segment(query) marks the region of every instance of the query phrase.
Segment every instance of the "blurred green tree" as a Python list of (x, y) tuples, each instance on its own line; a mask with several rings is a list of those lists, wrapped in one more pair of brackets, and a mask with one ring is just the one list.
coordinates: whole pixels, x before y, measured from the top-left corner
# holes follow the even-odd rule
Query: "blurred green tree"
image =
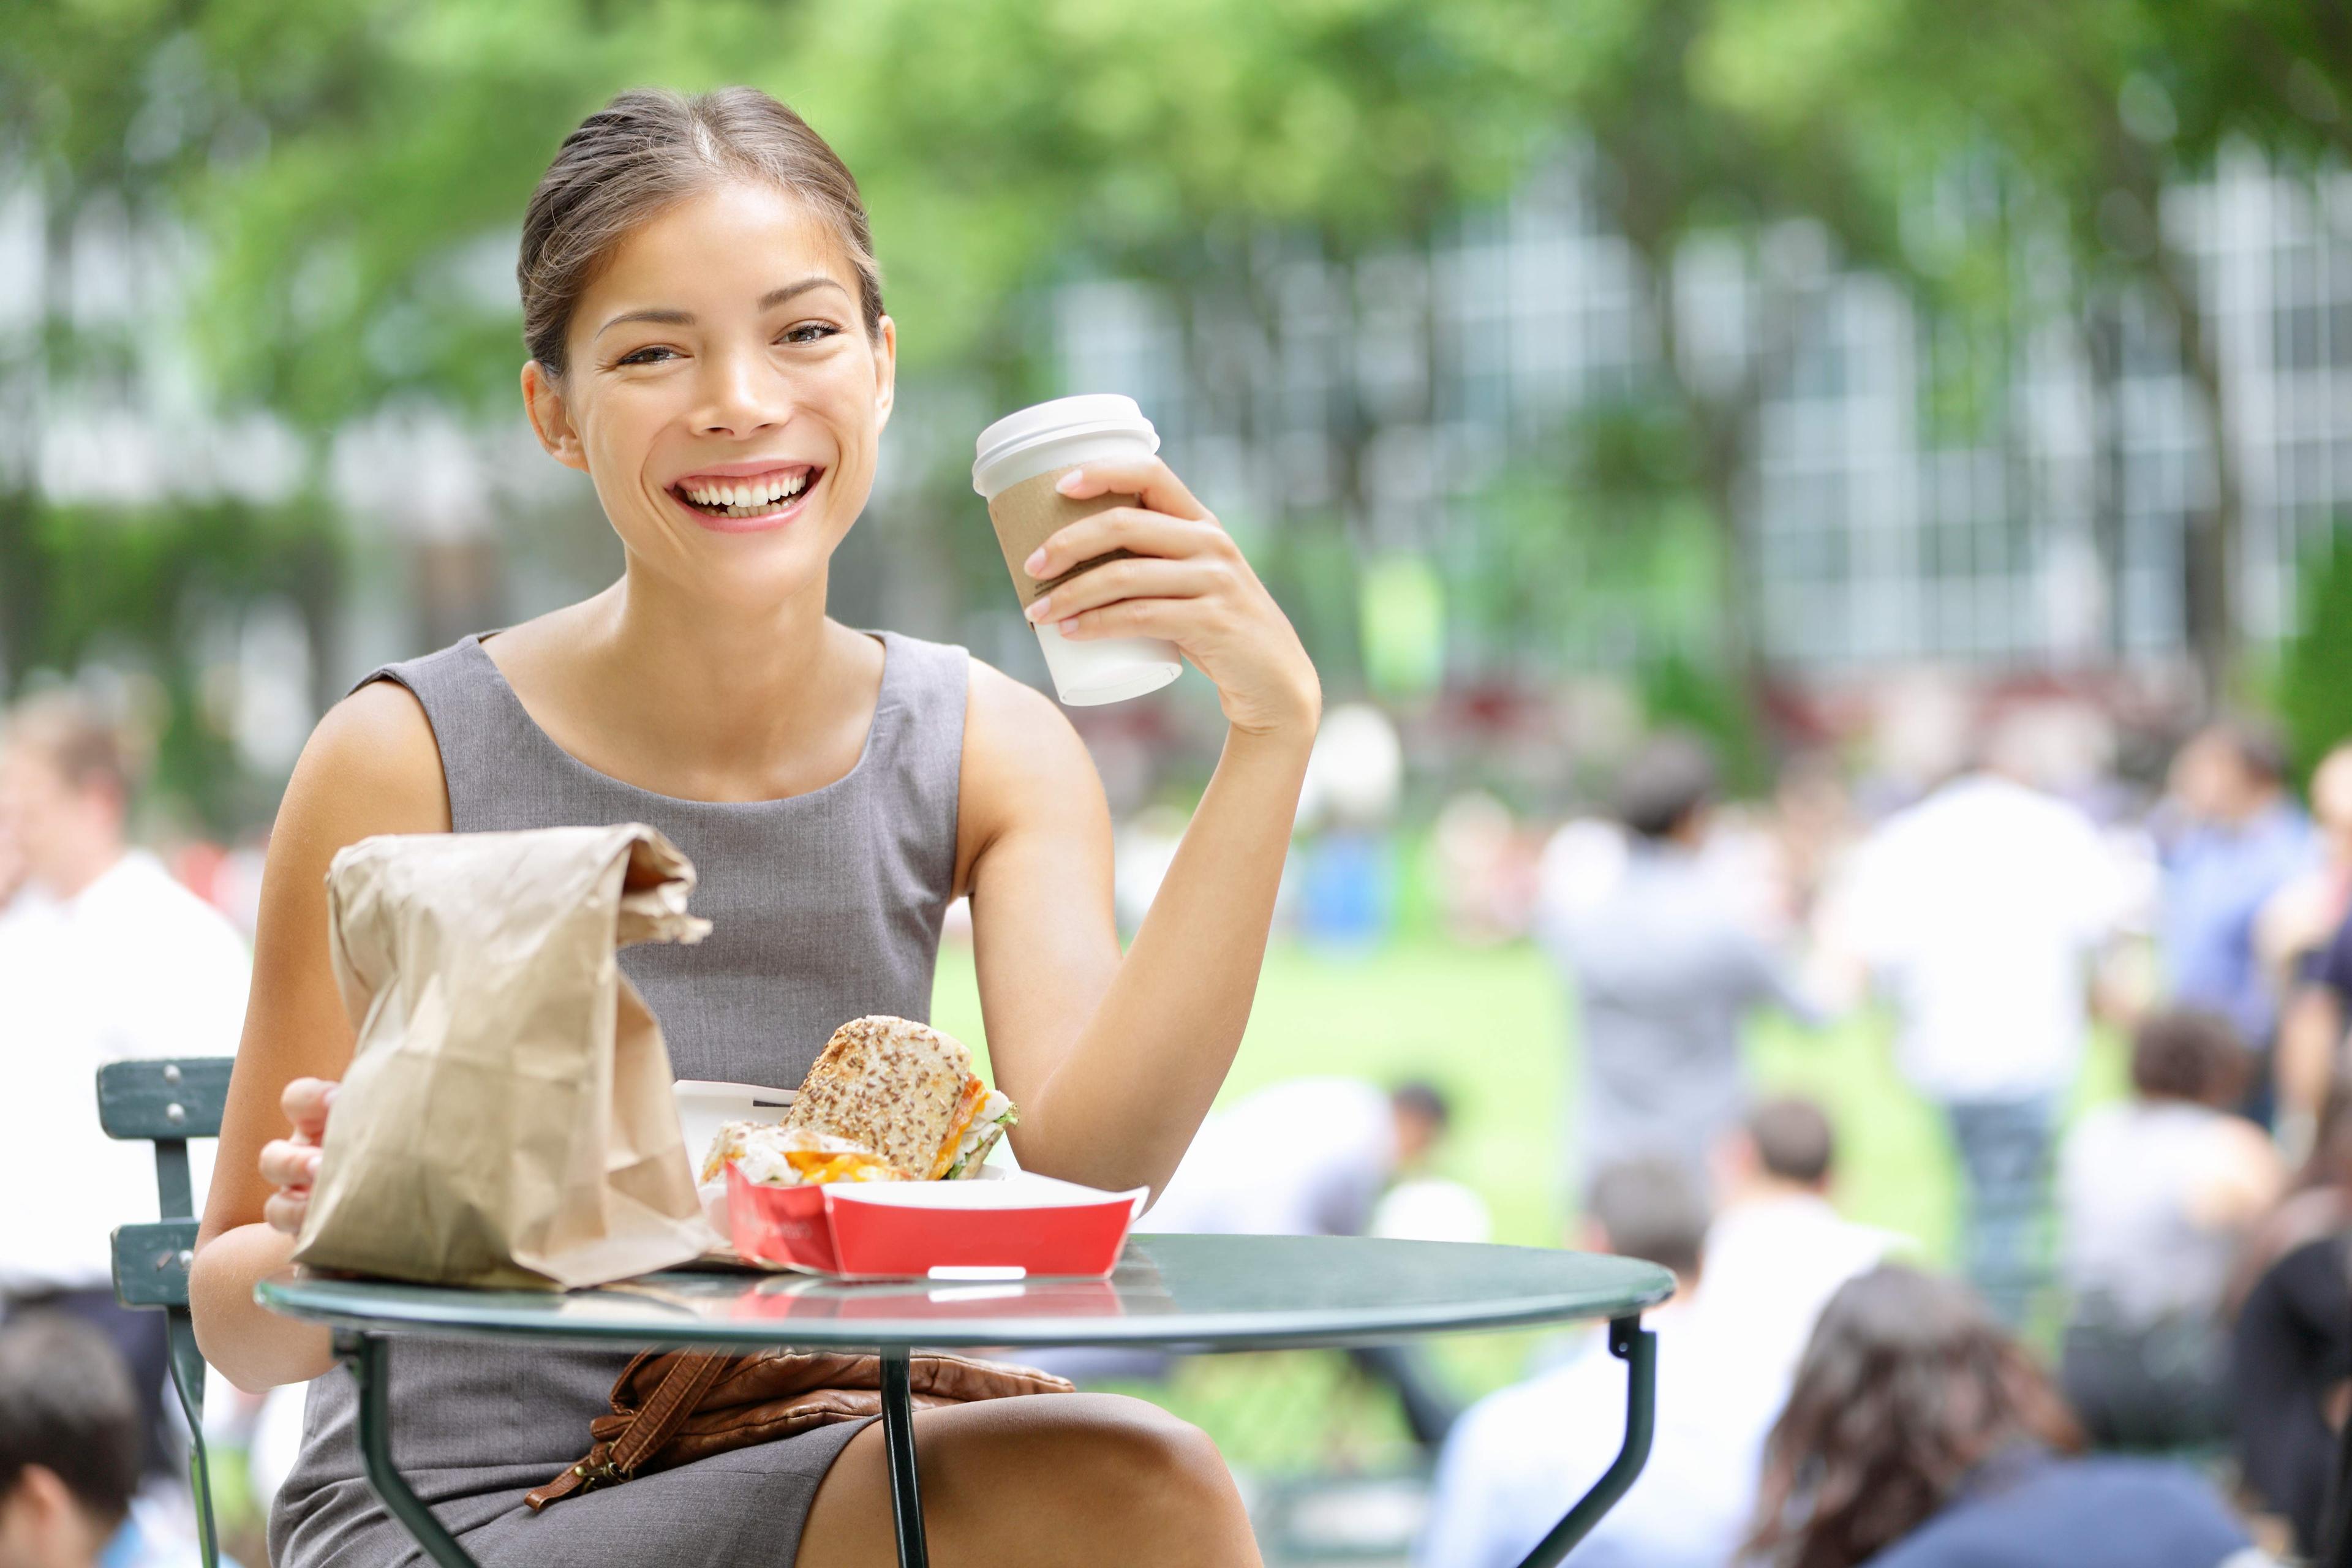
[[(1717, 531), (1713, 658), (1748, 710), (1747, 726), (1760, 724), (1765, 672), (1754, 607), (1758, 598), (1746, 492), (1764, 389), (1783, 374), (1805, 315), (1804, 280), (1775, 259), (1767, 240), (1776, 226), (1798, 220), (1827, 227), (1857, 263), (1877, 262), (1893, 255), (1889, 210), (1835, 129), (1790, 116), (1768, 115), (1702, 68), (1717, 37), (1738, 19), (1742, 0), (1617, 0), (1580, 16), (1583, 69), (1559, 75), (1549, 108), (1561, 135), (1586, 141), (1601, 164), (1592, 189), (1636, 261), (1656, 384), (1649, 408), (1678, 420), (1672, 464), (1621, 467), (1615, 488), (1647, 485), (1651, 507), (1695, 493)], [(1697, 245), (1721, 247), (1752, 279), (1746, 348), (1702, 341), (1687, 317), (1685, 263)]]
[(2278, 705), (2297, 767), (2306, 775), (2328, 750), (2352, 736), (2352, 528), (2340, 526), (2307, 551), (2303, 570), (2302, 629), (2284, 647), (2276, 685)]
[[(1882, 252), (1929, 302), (1990, 318), (2011, 343), (2036, 313), (2071, 315), (2102, 397), (2115, 396), (2123, 297), (2144, 303), (2171, 340), (2192, 387), (2209, 465), (2201, 495), (2193, 496), (2180, 605), (2208, 704), (2227, 700), (2239, 685), (2242, 636), (2237, 574), (2244, 503), (2229, 376), (2221, 360), (2212, 286), (2187, 242), (2190, 214), (2170, 205), (2185, 182), (2208, 174), (2235, 141), (2286, 155), (2287, 174), (2352, 149), (2343, 107), (2352, 85), (2352, 37), (2337, 6), (2269, 0), (2182, 5), (2161, 0), (1990, 0), (1960, 16), (1934, 0), (1858, 5), (1844, 0), (1732, 0), (1697, 62), (1712, 89), (1783, 142), (1843, 147), (1869, 206), (1893, 219), (1895, 244)], [(2059, 289), (2034, 239), (2063, 236), (2068, 263)], [(2112, 554), (2116, 527), (2111, 515), (2101, 531)]]

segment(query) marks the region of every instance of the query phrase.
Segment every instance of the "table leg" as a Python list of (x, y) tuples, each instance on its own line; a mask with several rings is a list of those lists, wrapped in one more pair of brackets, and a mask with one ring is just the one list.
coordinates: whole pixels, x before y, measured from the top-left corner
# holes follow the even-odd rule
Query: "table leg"
[(380, 1336), (339, 1331), (333, 1337), (337, 1354), (350, 1365), (357, 1386), (357, 1434), (363, 1468), (371, 1486), (392, 1514), (440, 1568), (479, 1568), (478, 1564), (399, 1475), (391, 1453), (391, 1418), (389, 1407), (389, 1343)]
[(880, 1354), (880, 1396), (900, 1568), (928, 1568), (928, 1553), (920, 1501), (913, 1428), (909, 1350), (884, 1349)]
[(1629, 1365), (1625, 1436), (1618, 1456), (1605, 1473), (1521, 1563), (1520, 1568), (1556, 1568), (1626, 1493), (1645, 1466), (1653, 1444), (1654, 1422), (1655, 1337), (1635, 1316), (1612, 1320), (1610, 1325), (1610, 1350)]

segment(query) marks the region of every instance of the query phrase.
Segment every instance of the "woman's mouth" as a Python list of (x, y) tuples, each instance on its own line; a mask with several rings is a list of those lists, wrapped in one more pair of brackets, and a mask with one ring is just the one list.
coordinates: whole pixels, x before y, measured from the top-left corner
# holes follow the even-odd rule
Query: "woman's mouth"
[(825, 471), (811, 465), (781, 465), (751, 475), (692, 475), (670, 484), (668, 492), (699, 521), (723, 531), (740, 531), (746, 523), (755, 527), (771, 526), (795, 514)]

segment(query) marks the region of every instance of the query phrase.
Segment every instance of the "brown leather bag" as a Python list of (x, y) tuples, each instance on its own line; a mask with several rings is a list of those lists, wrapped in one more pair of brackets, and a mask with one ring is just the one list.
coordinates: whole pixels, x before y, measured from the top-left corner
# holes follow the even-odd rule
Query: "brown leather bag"
[[(879, 1415), (879, 1359), (874, 1355), (775, 1350), (742, 1354), (671, 1351), (641, 1352), (623, 1371), (611, 1394), (612, 1412), (591, 1422), (592, 1448), (583, 1459), (525, 1498), (534, 1510), (578, 1491), (829, 1425)], [(919, 1410), (1014, 1395), (1071, 1392), (1068, 1380), (1032, 1369), (949, 1355), (925, 1354), (910, 1359), (911, 1403)]]

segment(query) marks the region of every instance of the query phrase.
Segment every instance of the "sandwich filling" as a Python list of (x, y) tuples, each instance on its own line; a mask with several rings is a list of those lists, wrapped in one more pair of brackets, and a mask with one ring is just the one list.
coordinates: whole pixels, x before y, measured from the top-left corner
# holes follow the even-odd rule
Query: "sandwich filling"
[(746, 1179), (759, 1184), (782, 1187), (835, 1183), (913, 1180), (912, 1173), (851, 1141), (798, 1128), (740, 1121), (721, 1128), (706, 1160), (701, 1179), (706, 1183), (720, 1178), (730, 1163), (739, 1168)]
[(952, 1180), (975, 1176), (1006, 1131), (1017, 1122), (1017, 1114), (1008, 1096), (987, 1087), (975, 1076), (968, 1083), (965, 1100), (969, 1109), (942, 1148), (940, 1163), (941, 1179)]

